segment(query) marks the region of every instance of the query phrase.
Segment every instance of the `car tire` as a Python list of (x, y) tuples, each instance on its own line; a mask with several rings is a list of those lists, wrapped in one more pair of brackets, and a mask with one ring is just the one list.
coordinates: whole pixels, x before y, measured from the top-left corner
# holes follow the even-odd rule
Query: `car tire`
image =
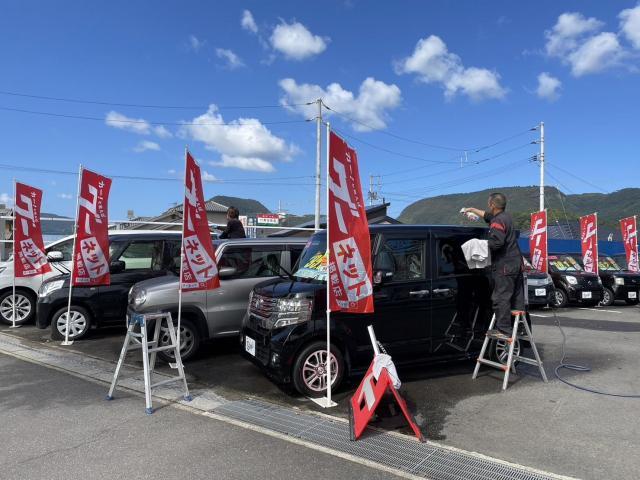
[(568, 294), (563, 290), (559, 288), (557, 288), (554, 293), (554, 296), (552, 300), (552, 303), (555, 308), (565, 308), (568, 304)]
[[(86, 308), (75, 305), (71, 305), (70, 312), (70, 321), (69, 340), (79, 340), (85, 337), (90, 330), (93, 321), (90, 313)], [(64, 340), (66, 329), (67, 307), (63, 307), (53, 314), (51, 321), (51, 338), (57, 340)]]
[[(36, 296), (23, 290), (16, 290), (16, 325), (22, 325), (28, 323), (33, 319), (36, 312)], [(12, 325), (13, 309), (12, 290), (9, 290), (0, 295), (0, 322), (7, 324)]]
[(615, 299), (615, 296), (613, 292), (610, 288), (604, 286), (603, 291), (603, 297), (599, 304), (606, 307), (610, 306), (614, 303)]
[[(326, 375), (325, 371), (326, 357), (326, 343), (318, 341), (308, 345), (301, 350), (294, 361), (292, 376), (295, 389), (302, 395), (312, 398), (323, 397), (326, 393)], [(342, 382), (344, 375), (345, 364), (342, 352), (332, 343), (330, 347), (332, 359), (331, 363), (332, 371), (332, 390), (337, 390)]]
[(625, 301), (627, 305), (636, 305), (638, 304), (640, 300), (637, 298), (635, 299), (626, 299)]
[[(191, 320), (187, 318), (182, 318), (180, 324), (180, 345), (181, 343), (180, 356), (183, 361), (187, 361), (195, 357), (199, 349), (202, 340), (201, 335), (195, 323)], [(171, 363), (175, 361), (175, 356), (172, 350), (158, 351), (158, 356), (166, 362)], [(159, 346), (170, 344), (170, 337), (168, 328), (164, 327), (160, 331)], [(151, 324), (149, 334), (152, 335), (156, 324)], [(177, 332), (177, 319), (174, 323)]]
[[(492, 340), (492, 341), (489, 347), (490, 359), (503, 365), (507, 365), (508, 355), (508, 343), (503, 340)], [(514, 358), (522, 353), (522, 345), (519, 339), (516, 339), (514, 346), (514, 353), (513, 351)], [(518, 361), (514, 361), (514, 365), (516, 365)]]

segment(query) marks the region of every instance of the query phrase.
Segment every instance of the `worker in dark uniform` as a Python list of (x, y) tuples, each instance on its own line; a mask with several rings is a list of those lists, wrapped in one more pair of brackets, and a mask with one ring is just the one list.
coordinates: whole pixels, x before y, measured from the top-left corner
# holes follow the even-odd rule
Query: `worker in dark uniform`
[(497, 330), (489, 333), (500, 338), (511, 337), (513, 326), (511, 311), (524, 311), (524, 284), (522, 254), (518, 245), (516, 233), (511, 215), (505, 211), (507, 203), (505, 195), (501, 193), (493, 193), (489, 196), (487, 212), (474, 208), (465, 208), (464, 213), (470, 212), (482, 218), (489, 224), (488, 245), (491, 255), (491, 267), (493, 282), (493, 291), (492, 296), (493, 310), (496, 317), (496, 326)]
[(227, 211), (227, 218), (228, 222), (226, 227), (218, 226), (217, 228), (223, 232), (219, 235), (221, 239), (229, 239), (246, 238), (246, 236), (243, 224), (239, 221), (239, 211), (236, 207), (230, 206)]

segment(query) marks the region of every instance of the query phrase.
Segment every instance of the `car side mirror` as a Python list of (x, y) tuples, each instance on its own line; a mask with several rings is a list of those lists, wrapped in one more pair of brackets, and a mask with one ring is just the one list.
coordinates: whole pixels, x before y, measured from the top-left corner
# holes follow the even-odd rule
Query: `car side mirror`
[(386, 270), (378, 270), (374, 273), (373, 278), (373, 283), (376, 285), (382, 285), (392, 280), (393, 276), (393, 272)]
[(63, 260), (64, 256), (62, 252), (58, 251), (52, 251), (48, 252), (47, 257), (50, 262), (58, 262)]
[(219, 275), (220, 279), (229, 278), (233, 276), (237, 273), (237, 269), (234, 267), (224, 267), (219, 270)]
[(111, 274), (115, 274), (123, 272), (125, 269), (126, 265), (124, 261), (116, 260), (117, 261), (112, 261), (110, 265), (110, 272)]

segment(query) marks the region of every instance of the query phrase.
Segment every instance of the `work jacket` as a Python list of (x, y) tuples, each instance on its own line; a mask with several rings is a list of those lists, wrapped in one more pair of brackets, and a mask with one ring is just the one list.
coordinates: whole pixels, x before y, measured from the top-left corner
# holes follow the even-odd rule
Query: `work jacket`
[(513, 225), (513, 221), (511, 215), (503, 211), (495, 215), (495, 216), (488, 212), (485, 213), (484, 220), (489, 224), (488, 245), (491, 255), (491, 267), (494, 272), (505, 275), (516, 275), (522, 272), (522, 255), (517, 240), (517, 235)]

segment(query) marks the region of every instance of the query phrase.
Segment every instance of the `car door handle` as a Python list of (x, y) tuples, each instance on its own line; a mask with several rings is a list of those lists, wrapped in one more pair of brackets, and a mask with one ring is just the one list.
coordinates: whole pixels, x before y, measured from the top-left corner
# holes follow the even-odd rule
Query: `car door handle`
[(421, 290), (417, 291), (410, 291), (410, 296), (424, 296), (429, 294), (429, 290)]
[(434, 289), (433, 292), (435, 294), (447, 294), (451, 292), (451, 289), (447, 288), (443, 288), (445, 289)]

